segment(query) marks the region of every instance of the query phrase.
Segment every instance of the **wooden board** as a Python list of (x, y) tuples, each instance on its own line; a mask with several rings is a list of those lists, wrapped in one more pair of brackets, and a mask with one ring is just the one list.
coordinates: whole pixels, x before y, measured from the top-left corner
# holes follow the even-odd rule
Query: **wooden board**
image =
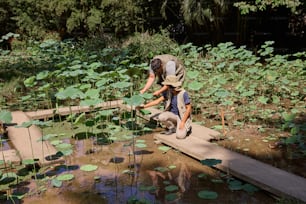
[[(43, 136), (41, 130), (37, 126), (33, 125), (28, 128), (19, 128), (11, 126), (7, 128), (8, 136), (13, 146), (16, 150), (22, 160), (31, 159), (39, 159), (39, 163), (42, 165), (63, 162), (63, 159), (51, 160), (45, 160), (46, 156), (55, 155), (57, 151), (54, 146), (53, 146), (47, 141), (42, 142), (38, 140)], [(30, 121), (30, 119), (24, 112), (20, 111), (16, 111), (11, 113), (13, 118), (12, 122), (20, 125), (24, 122)]]
[[(21, 163), (21, 157), (20, 159), (19, 155), (15, 149), (12, 149), (8, 150), (0, 151), (0, 160), (3, 160), (3, 156), (4, 156), (5, 162), (6, 164), (10, 164), (10, 163), (14, 164), (18, 164), (17, 165)], [(6, 165), (1, 163), (0, 168), (4, 168)]]
[(176, 139), (174, 134), (168, 136), (159, 134), (155, 134), (154, 138), (165, 144), (174, 148), (198, 160), (211, 159), (219, 159), (223, 162), (215, 167), (233, 175), (256, 186), (281, 197), (294, 198), (306, 202), (306, 179), (295, 175), (285, 171), (243, 155), (229, 150), (199, 138), (209, 133), (205, 127), (197, 129), (190, 136), (185, 139)]

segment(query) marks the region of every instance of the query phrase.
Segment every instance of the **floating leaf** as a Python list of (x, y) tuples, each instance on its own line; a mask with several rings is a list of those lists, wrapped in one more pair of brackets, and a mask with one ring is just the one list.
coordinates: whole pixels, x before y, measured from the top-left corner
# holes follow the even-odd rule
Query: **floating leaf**
[(142, 143), (136, 143), (135, 146), (139, 148), (143, 148), (147, 147), (147, 145)]
[(66, 173), (68, 174), (62, 174), (56, 177), (57, 180), (62, 181), (66, 181), (71, 180), (75, 177), (74, 176), (73, 174)]
[(164, 167), (157, 167), (153, 169), (160, 172), (165, 172), (169, 170), (168, 168)]
[(259, 190), (258, 189), (258, 188), (250, 184), (244, 184), (242, 189), (247, 192), (249, 193), (253, 193)]
[(171, 194), (167, 194), (165, 197), (166, 200), (169, 201), (173, 201), (177, 199), (178, 197), (179, 196), (175, 193), (169, 193)]
[(177, 167), (175, 165), (171, 165), (167, 167), (170, 169), (175, 169)]
[(221, 179), (211, 179), (211, 182), (214, 183), (223, 183), (225, 182)]
[(63, 143), (62, 140), (55, 140), (51, 141), (51, 144), (55, 146), (59, 145), (59, 144)]
[(234, 181), (231, 181), (227, 184), (229, 184), (229, 189), (234, 191), (235, 190), (241, 190), (243, 187), (242, 182), (241, 182), (237, 180), (232, 180)]
[(57, 179), (52, 179), (51, 182), (52, 186), (55, 187), (60, 188), (62, 185), (62, 181), (61, 181)]
[(153, 192), (157, 190), (157, 187), (155, 186), (140, 186), (139, 189), (141, 191), (146, 191)]
[(88, 164), (86, 165), (82, 165), (80, 168), (80, 170), (85, 171), (95, 171), (98, 167), (99, 166)]
[(159, 146), (158, 149), (164, 152), (166, 152), (170, 150), (171, 148), (167, 146)]
[(63, 149), (71, 148), (73, 146), (69, 143), (61, 143), (57, 145), (56, 144), (56, 148)]
[(207, 174), (203, 173), (202, 173), (197, 176), (197, 177), (201, 179), (206, 179), (207, 178)]
[(199, 198), (206, 199), (210, 200), (215, 199), (219, 196), (218, 195), (216, 192), (212, 191), (209, 191), (206, 190), (198, 192), (198, 194), (197, 194)]
[(201, 160), (201, 163), (204, 165), (212, 167), (213, 166), (221, 163), (223, 161), (219, 159), (204, 159), (206, 160)]
[(165, 189), (167, 192), (171, 192), (176, 191), (179, 189), (178, 186), (174, 185), (168, 185), (170, 186), (166, 186)]

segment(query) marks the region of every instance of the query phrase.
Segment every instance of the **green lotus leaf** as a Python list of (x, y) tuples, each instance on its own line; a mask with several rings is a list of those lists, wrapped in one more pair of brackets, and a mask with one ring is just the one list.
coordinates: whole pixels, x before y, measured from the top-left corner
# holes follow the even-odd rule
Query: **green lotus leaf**
[(139, 148), (143, 148), (147, 147), (147, 145), (142, 143), (136, 143), (135, 146)]
[(219, 195), (215, 192), (213, 191), (209, 191), (206, 190), (198, 192), (198, 194), (197, 194), (199, 198), (204, 199), (212, 200), (217, 198), (218, 196)]
[(88, 164), (86, 165), (82, 165), (80, 168), (80, 170), (85, 171), (95, 171), (98, 167), (99, 166)]
[(57, 180), (62, 181), (68, 181), (73, 179), (74, 177), (74, 175), (69, 173), (65, 173), (67, 174), (62, 174), (56, 177)]
[(12, 117), (11, 112), (5, 110), (1, 110), (3, 111), (0, 111), (0, 121), (1, 121), (5, 123), (10, 123), (12, 121)]
[(201, 162), (203, 165), (210, 166), (210, 167), (221, 163), (223, 161), (219, 159), (204, 159), (206, 160), (201, 160)]
[(55, 187), (60, 188), (62, 185), (62, 181), (57, 179), (52, 179), (51, 182), (52, 186)]
[(178, 194), (174, 193), (169, 193), (171, 194), (167, 194), (165, 197), (167, 201), (173, 201), (177, 199), (178, 198)]
[(166, 186), (165, 189), (167, 192), (171, 192), (176, 191), (179, 189), (178, 186), (174, 185), (168, 185), (170, 186)]
[(158, 149), (164, 152), (166, 152), (170, 150), (171, 148), (167, 146), (159, 146)]

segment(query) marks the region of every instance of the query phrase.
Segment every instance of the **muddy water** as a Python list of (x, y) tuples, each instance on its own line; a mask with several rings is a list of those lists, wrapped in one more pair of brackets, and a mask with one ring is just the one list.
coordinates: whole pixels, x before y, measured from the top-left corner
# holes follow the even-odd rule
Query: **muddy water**
[[(275, 203), (275, 200), (266, 192), (259, 190), (253, 193), (249, 193), (243, 190), (231, 191), (226, 183), (230, 176), (208, 167), (204, 166), (199, 162), (175, 150), (171, 149), (165, 153), (157, 148), (163, 145), (154, 143), (153, 134), (142, 136), (135, 139), (145, 140), (146, 148), (135, 148), (134, 155), (132, 146), (129, 146), (130, 141), (122, 142), (116, 142), (109, 145), (95, 145), (93, 140), (83, 140), (69, 141), (74, 144), (75, 150), (74, 154), (65, 158), (66, 166), (54, 166), (49, 172), (49, 176), (55, 175), (66, 172), (72, 173), (75, 177), (72, 181), (65, 181), (61, 188), (52, 187), (51, 184), (47, 184), (47, 191), (38, 195), (34, 194), (23, 199), (22, 203), (40, 204), (42, 203), (63, 204), (122, 203), (126, 203), (133, 198), (139, 201), (147, 201), (141, 203), (252, 203), (256, 204), (271, 203)], [(214, 191), (218, 194), (218, 198), (214, 200), (204, 200), (199, 198), (197, 193), (204, 190)], [(88, 172), (81, 171), (79, 167), (85, 164), (91, 164), (99, 166), (96, 171)], [(167, 201), (167, 196), (171, 193), (177, 194), (177, 198), (172, 201)], [(171, 192), (166, 191), (166, 187), (170, 185), (174, 185), (179, 188)], [(149, 187), (156, 186), (149, 191), (144, 191), (143, 186)], [(156, 171), (156, 167), (160, 169), (170, 167), (168, 171)], [(133, 173), (127, 174), (122, 171), (133, 170)], [(30, 188), (34, 186), (33, 183), (28, 186)]]

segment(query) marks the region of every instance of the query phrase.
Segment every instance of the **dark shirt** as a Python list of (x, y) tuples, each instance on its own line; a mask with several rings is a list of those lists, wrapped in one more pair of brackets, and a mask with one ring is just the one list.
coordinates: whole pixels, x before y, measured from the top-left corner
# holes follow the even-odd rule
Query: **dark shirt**
[[(172, 98), (170, 106), (170, 112), (174, 113), (175, 115), (179, 115), (179, 112), (177, 102), (177, 95), (173, 95)], [(187, 92), (186, 91), (183, 95), (183, 97), (185, 105), (190, 104), (190, 100), (189, 96)], [(166, 91), (162, 93), (163, 97), (167, 100), (167, 91)]]

